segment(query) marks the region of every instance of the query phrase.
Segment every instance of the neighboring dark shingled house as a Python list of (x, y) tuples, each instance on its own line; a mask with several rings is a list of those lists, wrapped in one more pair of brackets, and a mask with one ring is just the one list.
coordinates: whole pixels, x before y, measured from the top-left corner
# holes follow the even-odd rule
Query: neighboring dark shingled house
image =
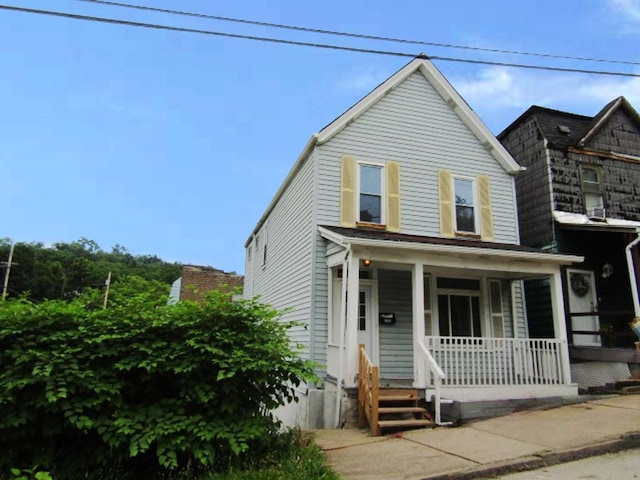
[[(554, 252), (585, 256), (584, 263), (564, 269), (564, 292), (568, 334), (571, 345), (572, 376), (579, 386), (594, 386), (624, 379), (632, 367), (640, 371), (640, 357), (633, 347), (636, 337), (629, 328), (629, 322), (640, 315), (640, 307), (632, 300), (632, 292), (640, 283), (640, 256), (636, 245), (640, 228), (640, 116), (624, 97), (620, 96), (611, 101), (592, 117), (535, 106), (530, 107), (497, 137), (517, 162), (527, 169), (515, 178), (521, 244)], [(528, 316), (537, 320), (528, 324), (530, 336), (544, 337), (553, 335), (553, 326), (549, 320), (548, 287), (538, 280), (525, 282)], [(633, 259), (629, 261), (626, 254), (628, 250)]]

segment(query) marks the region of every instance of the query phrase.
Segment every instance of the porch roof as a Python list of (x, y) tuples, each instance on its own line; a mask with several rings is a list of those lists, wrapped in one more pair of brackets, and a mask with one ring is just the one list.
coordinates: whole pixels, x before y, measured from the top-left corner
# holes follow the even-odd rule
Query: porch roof
[(561, 227), (585, 230), (594, 230), (614, 232), (627, 232), (631, 233), (640, 232), (640, 222), (630, 220), (611, 218), (607, 218), (600, 220), (594, 220), (583, 214), (560, 211), (553, 211), (553, 218)]
[(516, 244), (481, 241), (474, 239), (447, 238), (402, 234), (370, 229), (354, 228), (348, 228), (322, 225), (318, 227), (323, 237), (339, 245), (385, 248), (395, 248), (444, 255), (467, 256), (480, 256), (502, 262), (506, 261), (531, 262), (553, 265), (569, 265), (582, 262), (585, 258), (581, 256), (547, 252), (539, 249)]

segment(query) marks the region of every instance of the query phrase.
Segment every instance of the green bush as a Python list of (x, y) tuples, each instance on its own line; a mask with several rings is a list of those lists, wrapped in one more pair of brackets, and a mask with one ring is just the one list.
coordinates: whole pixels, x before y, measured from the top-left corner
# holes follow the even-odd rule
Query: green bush
[(81, 478), (104, 479), (119, 471), (119, 478), (179, 478), (176, 472), (222, 472), (253, 461), (268, 452), (271, 438), (280, 428), (270, 411), (288, 401), (295, 400), (295, 386), (314, 379), (313, 364), (302, 359), (298, 348), (290, 343), (287, 333), (292, 324), (283, 321), (279, 312), (254, 300), (231, 302), (228, 294), (212, 292), (204, 305), (186, 301), (168, 307), (165, 296), (158, 294), (159, 284), (135, 278), (113, 285), (108, 308), (104, 310), (95, 291), (71, 302), (48, 301), (36, 305), (25, 300), (10, 300), (0, 307), (0, 473), (2, 479), (13, 469), (31, 469), (35, 464), (58, 480)]

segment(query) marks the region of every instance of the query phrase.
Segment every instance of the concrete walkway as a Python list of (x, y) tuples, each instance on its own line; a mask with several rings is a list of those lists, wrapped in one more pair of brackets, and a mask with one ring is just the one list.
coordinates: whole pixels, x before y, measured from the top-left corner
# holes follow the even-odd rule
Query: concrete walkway
[(621, 395), (617, 396), (605, 396), (586, 402), (543, 410), (531, 410), (496, 418), (478, 421), (462, 426), (414, 430), (388, 436), (370, 437), (368, 430), (350, 429), (311, 430), (317, 444), (324, 450), (333, 469), (345, 480), (379, 480), (468, 479), (495, 478), (506, 473), (533, 469), (586, 457), (640, 446), (640, 395)]

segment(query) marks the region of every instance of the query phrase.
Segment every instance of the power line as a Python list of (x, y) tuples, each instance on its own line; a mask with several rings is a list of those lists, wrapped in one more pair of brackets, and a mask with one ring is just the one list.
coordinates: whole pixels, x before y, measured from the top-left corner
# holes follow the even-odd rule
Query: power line
[(459, 49), (495, 53), (534, 56), (548, 58), (609, 63), (633, 65), (640, 65), (640, 62), (582, 57), (578, 57), (563, 55), (487, 48), (432, 42), (371, 35), (337, 31), (259, 21), (206, 14), (130, 4), (104, 0), (76, 0), (83, 2), (126, 8), (192, 17), (239, 23), (252, 25), (330, 35), (343, 36), (347, 37), (400, 43), (407, 44)]
[[(336, 45), (305, 42), (288, 40), (268, 37), (263, 37), (189, 28), (108, 18), (82, 15), (56, 11), (43, 10), (4, 5), (0, 5), (0, 9), (5, 10), (36, 14), (103, 23), (122, 25), (187, 33), (192, 33), (275, 43), (337, 50), (391, 56), (414, 58), (419, 55), (411, 53), (369, 49)], [(640, 77), (640, 74), (620, 72), (568, 68), (486, 61), (437, 56), (428, 56), (429, 59), (465, 63), (518, 68), (575, 73), (630, 77)]]

